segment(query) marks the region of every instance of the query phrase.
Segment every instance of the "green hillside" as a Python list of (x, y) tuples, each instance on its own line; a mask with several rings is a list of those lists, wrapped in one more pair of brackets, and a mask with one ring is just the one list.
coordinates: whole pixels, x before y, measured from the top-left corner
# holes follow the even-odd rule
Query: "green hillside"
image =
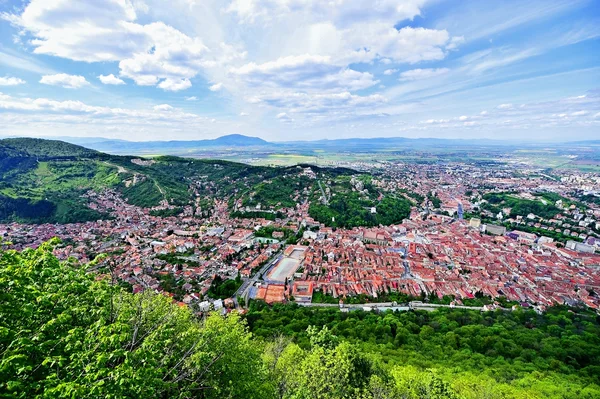
[[(249, 217), (256, 216), (275, 217), (280, 209), (293, 207), (305, 201), (311, 201), (310, 214), (316, 219), (332, 226), (368, 226), (397, 223), (407, 216), (410, 210), (410, 202), (403, 197), (381, 192), (370, 183), (371, 176), (343, 168), (321, 168), (310, 166), (316, 177), (309, 178), (302, 172), (308, 165), (285, 167), (263, 167), (218, 160), (194, 159), (165, 156), (144, 160), (130, 156), (114, 156), (59, 141), (35, 139), (0, 139), (0, 222), (49, 223), (64, 223), (90, 221), (109, 217), (89, 208), (84, 194), (90, 190), (100, 191), (110, 189), (117, 190), (128, 203), (146, 208), (153, 207), (165, 202), (175, 206), (185, 206), (200, 199), (215, 198), (229, 200), (233, 212), (238, 204), (255, 209), (259, 204), (263, 212), (236, 212), (236, 216)], [(320, 203), (318, 182), (331, 187), (334, 197), (328, 204)], [(353, 176), (366, 183), (365, 190), (359, 193), (348, 182), (355, 181)], [(371, 213), (371, 207), (377, 207), (377, 214)]]
[(202, 180), (212, 183), (204, 188), (200, 187), (198, 194), (210, 196), (225, 196), (232, 191), (238, 182), (246, 177), (248, 184), (260, 181), (262, 172), (278, 173), (277, 171), (220, 161), (192, 160), (174, 157), (157, 157), (147, 164), (133, 163), (137, 158), (133, 157), (108, 155), (63, 142), (33, 139), (0, 139), (0, 221), (13, 221), (39, 223), (48, 222), (65, 223), (92, 220), (107, 217), (88, 208), (83, 194), (90, 190), (116, 189), (129, 203), (143, 207), (157, 206), (164, 200), (174, 205), (185, 205), (191, 203), (194, 197), (190, 187)]

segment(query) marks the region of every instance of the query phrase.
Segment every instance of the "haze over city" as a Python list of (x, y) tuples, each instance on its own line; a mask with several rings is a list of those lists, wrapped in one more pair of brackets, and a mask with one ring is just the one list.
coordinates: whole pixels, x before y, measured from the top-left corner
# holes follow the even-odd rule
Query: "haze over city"
[(134, 141), (207, 139), (234, 133), (255, 136), (271, 141), (305, 140), (362, 137), (410, 137), (477, 138), (552, 141), (598, 139), (600, 128), (600, 4), (593, 0), (495, 1), (392, 0), (362, 1), (283, 0), (175, 1), (141, 0), (84, 1), (0, 0), (0, 136), (59, 136), (120, 138)]

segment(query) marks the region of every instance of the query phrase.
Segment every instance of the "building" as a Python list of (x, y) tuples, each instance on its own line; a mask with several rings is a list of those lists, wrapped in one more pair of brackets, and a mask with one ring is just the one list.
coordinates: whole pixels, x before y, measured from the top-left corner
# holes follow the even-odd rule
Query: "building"
[(502, 226), (494, 225), (487, 224), (489, 225), (485, 225), (485, 231), (493, 235), (504, 235), (506, 232), (506, 227)]
[(481, 220), (478, 218), (471, 218), (469, 222), (469, 225), (474, 228), (479, 228), (481, 224)]

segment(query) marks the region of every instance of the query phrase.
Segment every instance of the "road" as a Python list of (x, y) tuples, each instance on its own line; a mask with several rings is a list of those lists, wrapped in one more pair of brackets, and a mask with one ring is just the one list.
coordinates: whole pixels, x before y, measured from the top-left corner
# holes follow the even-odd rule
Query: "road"
[[(366, 307), (376, 310), (378, 308), (406, 308), (405, 310), (411, 309), (418, 310), (427, 310), (432, 311), (438, 308), (443, 308), (462, 309), (482, 311), (482, 307), (456, 305), (434, 304), (418, 302), (419, 301), (414, 301), (407, 304), (399, 304), (391, 302), (372, 303), (354, 304), (344, 304), (343, 308), (352, 309), (360, 309)], [(307, 307), (337, 308), (341, 307), (337, 304), (319, 303), (298, 303), (299, 305)], [(512, 309), (502, 308), (500, 310), (509, 311)]]
[(318, 185), (322, 194), (323, 200), (323, 204), (325, 205), (329, 205), (329, 202), (327, 198), (324, 190), (322, 186), (320, 181), (318, 179), (317, 181)]
[(245, 280), (238, 290), (235, 293), (233, 298), (236, 308), (238, 308), (239, 304), (237, 300), (238, 297), (243, 297), (246, 304), (248, 301), (248, 297), (250, 289), (267, 271), (270, 267), (274, 265), (279, 259), (283, 251), (279, 251), (273, 256), (271, 260), (266, 263), (254, 276), (249, 279)]

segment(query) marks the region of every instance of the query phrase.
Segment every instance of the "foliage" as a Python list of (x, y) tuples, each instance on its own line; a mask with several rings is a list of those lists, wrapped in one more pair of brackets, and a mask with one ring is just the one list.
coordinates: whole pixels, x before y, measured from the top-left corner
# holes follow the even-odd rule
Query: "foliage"
[(268, 209), (293, 208), (298, 202), (296, 197), (300, 195), (304, 189), (310, 188), (311, 184), (310, 180), (306, 177), (293, 175), (285, 175), (263, 182), (259, 183), (252, 188), (252, 194), (244, 199), (243, 206), (255, 206), (260, 204), (263, 209)]
[(295, 305), (276, 305), (269, 307), (259, 302), (251, 302), (247, 320), (254, 335), (267, 338), (280, 334), (291, 337), (301, 349), (311, 348), (311, 339), (307, 329), (311, 325), (325, 326), (334, 334), (358, 347), (388, 365), (409, 365), (422, 369), (433, 368), (450, 370), (449, 377), (485, 374), (484, 379), (497, 390), (501, 384), (507, 391), (518, 392), (519, 380), (530, 373), (537, 373), (537, 378), (543, 381), (546, 389), (553, 393), (541, 397), (562, 397), (557, 392), (569, 397), (577, 397), (570, 390), (584, 392), (586, 386), (597, 393), (600, 380), (600, 321), (593, 312), (571, 312), (561, 307), (549, 309), (547, 314), (539, 315), (532, 311), (498, 312), (483, 313), (453, 309), (430, 312), (389, 312), (380, 314), (361, 311), (341, 312), (337, 309), (308, 308)]
[(428, 199), (432, 202), (433, 206), (435, 209), (439, 209), (441, 205), (441, 201), (437, 195), (435, 195), (431, 192), (429, 192), (427, 196)]
[(148, 213), (152, 216), (161, 217), (169, 217), (176, 216), (180, 215), (183, 211), (184, 210), (180, 207), (176, 207), (174, 208), (153, 209)]
[[(350, 190), (348, 185), (345, 181), (341, 180), (332, 185), (332, 190), (337, 194), (331, 198), (328, 204), (324, 204), (316, 199), (314, 195), (309, 208), (309, 214), (316, 220), (328, 226), (349, 228), (361, 226), (372, 226), (397, 224), (409, 216), (411, 204), (410, 201), (403, 197), (397, 197), (390, 194), (386, 195), (379, 201), (375, 198)], [(376, 213), (372, 213), (371, 208), (375, 208)]]
[(188, 309), (176, 306), (166, 297), (149, 293), (132, 295), (86, 273), (84, 268), (71, 262), (59, 262), (52, 254), (52, 246), (57, 242), (50, 242), (35, 250), (29, 249), (22, 252), (4, 251), (0, 255), (0, 395), (5, 398), (75, 397), (80, 398), (158, 398), (216, 398), (231, 397), (262, 398), (265, 372), (260, 359), (260, 347), (254, 344), (236, 313), (224, 318), (213, 314), (203, 323), (196, 321)]
[(262, 218), (267, 220), (271, 220), (282, 219), (284, 216), (284, 214), (280, 212), (255, 211), (247, 212), (235, 211), (237, 212), (231, 212), (230, 215), (233, 218)]
[(223, 280), (218, 274), (213, 281), (207, 293), (208, 296), (215, 299), (224, 299), (233, 297), (235, 293), (241, 285), (242, 281), (239, 273), (236, 279), (229, 279)]
[(533, 200), (528, 200), (515, 197), (513, 195), (505, 193), (486, 193), (483, 197), (488, 203), (484, 208), (496, 213), (497, 213), (503, 208), (511, 208), (510, 216), (521, 216), (525, 217), (531, 213), (545, 219), (550, 219), (555, 217), (561, 211), (552, 203), (547, 203), (545, 206), (541, 201)]

